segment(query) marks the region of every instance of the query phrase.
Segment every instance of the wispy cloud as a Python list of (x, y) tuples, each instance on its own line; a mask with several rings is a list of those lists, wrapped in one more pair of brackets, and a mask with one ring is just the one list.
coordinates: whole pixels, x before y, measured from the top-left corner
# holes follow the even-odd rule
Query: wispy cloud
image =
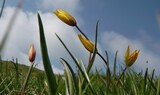
[(44, 8), (47, 9), (53, 9), (62, 8), (71, 12), (75, 12), (80, 9), (79, 4), (79, 0), (42, 0), (42, 3), (41, 3)]
[[(66, 44), (67, 46), (72, 52), (75, 56), (76, 57), (83, 60), (87, 60), (86, 56), (88, 56), (88, 53), (81, 44), (77, 36), (77, 34), (75, 30), (74, 32), (74, 28), (67, 25), (60, 21), (54, 14), (50, 13), (39, 13), (41, 14), (45, 32), (47, 43), (49, 55), (54, 66), (52, 67), (59, 66), (62, 68), (62, 66), (58, 64), (60, 57), (64, 58), (74, 66), (73, 62), (72, 62), (71, 58), (62, 45), (58, 39), (56, 38), (55, 33), (57, 33), (62, 39)], [(28, 58), (28, 50), (31, 43), (34, 43), (37, 51), (37, 54), (36, 63), (41, 63), (41, 55), (40, 51), (38, 26), (36, 13), (29, 12), (25, 12), (22, 10), (20, 10), (17, 20), (16, 20), (10, 36), (8, 40), (7, 44), (5, 48), (5, 54), (3, 57), (3, 58), (8, 59), (13, 58), (11, 57), (18, 58), (20, 63), (28, 64), (29, 63)], [(1, 29), (0, 35), (1, 35), (0, 39), (1, 39), (8, 22), (8, 19), (10, 19), (11, 12), (12, 14), (14, 10), (14, 7), (6, 7), (4, 11), (3, 17), (2, 17), (0, 22), (0, 26), (4, 26)]]
[(160, 68), (159, 60), (160, 56), (155, 54), (153, 51), (147, 48), (146, 47), (144, 43), (143, 45), (143, 41), (139, 40), (133, 39), (128, 38), (114, 31), (107, 31), (103, 33), (102, 38), (101, 40), (104, 46), (105, 47), (106, 47), (113, 53), (115, 53), (116, 50), (118, 50), (118, 57), (122, 63), (123, 61), (124, 63), (124, 57), (125, 51), (128, 45), (130, 45), (132, 50), (136, 49), (140, 49), (140, 53), (138, 58), (136, 62), (133, 66), (134, 66), (136, 70), (145, 70), (148, 66), (150, 73), (154, 68), (156, 73), (156, 74), (160, 74), (159, 72), (160, 72), (159, 66)]

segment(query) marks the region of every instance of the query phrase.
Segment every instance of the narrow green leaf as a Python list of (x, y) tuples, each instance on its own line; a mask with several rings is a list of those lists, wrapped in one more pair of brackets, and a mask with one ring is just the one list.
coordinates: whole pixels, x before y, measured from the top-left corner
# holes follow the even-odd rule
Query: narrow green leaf
[[(57, 34), (55, 34), (64, 47), (67, 51), (73, 60), (80, 71), (82, 75), (86, 81), (88, 84), (89, 82), (86, 77), (83, 71), (75, 57), (74, 57), (67, 47), (61, 39)], [(92, 86), (90, 84), (89, 87), (92, 93), (94, 94), (95, 93)]]
[(111, 72), (109, 66), (109, 59), (107, 51), (105, 51), (106, 55), (106, 60), (107, 58), (106, 64), (107, 68), (106, 73), (107, 74), (106, 77), (108, 78), (106, 78), (109, 86), (111, 79)]
[(3, 11), (5, 3), (5, 0), (3, 0), (3, 2), (0, 13), (0, 18), (1, 18)]
[(113, 76), (117, 75), (116, 74), (116, 70), (117, 58), (118, 51), (117, 50), (114, 58), (114, 62), (113, 71)]
[(143, 94), (146, 95), (146, 91), (147, 81), (148, 73), (148, 69), (147, 67), (144, 78), (144, 81), (143, 88), (144, 86), (143, 90)]
[(68, 91), (69, 95), (74, 95), (74, 93), (73, 86), (71, 73), (68, 67), (63, 60), (62, 62), (61, 60), (61, 64), (62, 63), (64, 67), (65, 72), (64, 76), (65, 74), (66, 84), (64, 85), (68, 85), (65, 87), (69, 88), (65, 90), (68, 90), (69, 92)]
[(22, 85), (20, 93), (22, 93), (19, 95), (23, 95), (27, 86), (29, 80), (33, 67), (34, 63), (32, 63), (27, 74), (23, 85)]
[[(156, 92), (157, 90), (157, 89), (153, 82), (153, 80), (155, 69), (154, 69), (152, 73), (151, 80), (148, 76), (148, 79), (150, 83), (149, 87), (147, 88), (150, 89), (151, 87), (152, 85), (152, 87)], [(149, 91), (149, 93), (150, 93), (150, 92)]]
[[(155, 69), (154, 69), (151, 76), (151, 80), (148, 76), (149, 83), (150, 83), (148, 87), (148, 89), (151, 89), (151, 87), (156, 88), (153, 83), (153, 80)], [(150, 92), (151, 91), (147, 92), (150, 93)], [(155, 91), (156, 91), (156, 90), (155, 89)]]
[(92, 57), (90, 62), (87, 68), (87, 73), (91, 72), (90, 71), (90, 69), (91, 69), (95, 59), (97, 51), (97, 43), (98, 31), (98, 27), (99, 21), (97, 21), (96, 27), (95, 38), (94, 49)]
[(64, 65), (68, 65), (67, 66), (69, 69), (71, 73), (73, 78), (74, 84), (76, 91), (76, 95), (78, 95), (79, 91), (78, 92), (78, 87), (77, 83), (79, 82), (76, 81), (76, 77), (75, 74), (73, 70), (67, 61), (62, 58), (60, 59), (62, 60)]
[(49, 94), (51, 95), (55, 95), (56, 91), (57, 91), (57, 87), (55, 75), (54, 75), (51, 64), (49, 59), (47, 47), (46, 43), (46, 39), (45, 38), (43, 26), (40, 15), (39, 16), (39, 12), (37, 16), (38, 16), (39, 29), (40, 37), (40, 43), (42, 56), (43, 64), (45, 72), (47, 78), (47, 82), (49, 87)]
[(156, 95), (160, 95), (160, 78), (158, 81), (157, 87), (157, 91)]

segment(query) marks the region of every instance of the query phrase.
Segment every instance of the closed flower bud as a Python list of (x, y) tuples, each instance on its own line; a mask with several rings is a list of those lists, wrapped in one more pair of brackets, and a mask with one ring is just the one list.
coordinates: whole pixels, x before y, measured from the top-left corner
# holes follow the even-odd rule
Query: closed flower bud
[(125, 61), (126, 65), (130, 67), (136, 60), (140, 51), (141, 50), (136, 50), (130, 54), (130, 48), (129, 45), (126, 51), (125, 57)]
[(29, 59), (29, 61), (32, 62), (35, 60), (36, 52), (36, 51), (33, 44), (30, 46), (30, 48), (28, 53)]
[(67, 12), (61, 9), (57, 9), (57, 10), (58, 11), (54, 12), (57, 17), (62, 21), (67, 24), (71, 26), (76, 26), (77, 23), (75, 19), (73, 18), (75, 17), (73, 17)]
[(81, 34), (78, 34), (78, 36), (81, 42), (86, 49), (91, 53), (93, 53), (94, 49), (94, 44), (90, 42), (90, 41), (83, 37), (82, 36)]

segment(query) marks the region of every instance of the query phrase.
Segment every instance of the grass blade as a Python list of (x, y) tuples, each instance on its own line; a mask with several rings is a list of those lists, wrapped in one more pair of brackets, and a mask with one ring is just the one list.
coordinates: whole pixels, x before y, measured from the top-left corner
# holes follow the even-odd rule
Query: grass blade
[(90, 62), (87, 68), (87, 73), (89, 73), (92, 66), (94, 62), (96, 56), (97, 50), (97, 43), (98, 31), (98, 27), (99, 21), (97, 21), (96, 28), (95, 38), (94, 49), (92, 57)]
[(24, 83), (21, 88), (19, 95), (23, 95), (27, 86), (28, 80), (29, 82), (30, 75), (31, 75), (34, 63), (32, 63), (30, 67), (26, 77)]
[(114, 58), (114, 62), (113, 71), (113, 76), (117, 75), (116, 74), (116, 70), (117, 58), (118, 51), (117, 50)]
[[(84, 78), (87, 83), (89, 84), (89, 80), (88, 82), (86, 75), (85, 77), (85, 74), (79, 64), (75, 57), (74, 57), (67, 47), (61, 39), (57, 34), (55, 34), (64, 47), (67, 51), (73, 60), (80, 71)], [(92, 86), (90, 84), (89, 87), (92, 93), (94, 94), (95, 93)]]
[[(61, 60), (61, 64), (62, 63), (64, 67), (64, 72), (65, 80), (66, 84), (65, 82), (66, 88), (66, 92), (68, 92), (69, 94), (70, 95), (74, 95), (73, 85), (71, 73), (68, 67), (63, 60), (62, 62)], [(67, 94), (67, 93), (66, 93), (66, 94)]]
[(0, 18), (1, 18), (3, 11), (5, 3), (5, 0), (3, 0), (3, 2), (0, 13)]
[(64, 62), (62, 62), (63, 65), (67, 65), (67, 66), (69, 69), (72, 75), (75, 87), (76, 91), (76, 95), (78, 95), (79, 92), (77, 83), (75, 74), (73, 70), (67, 61), (62, 58), (60, 59)]
[(148, 68), (147, 68), (145, 73), (144, 78), (143, 90), (143, 94), (146, 95), (146, 90), (147, 82), (148, 72)]
[(47, 48), (46, 43), (44, 32), (42, 23), (41, 18), (39, 14), (39, 12), (37, 16), (38, 16), (39, 29), (40, 35), (40, 43), (42, 56), (43, 64), (45, 72), (47, 79), (47, 81), (49, 88), (50, 95), (55, 95), (57, 89), (57, 85), (55, 76), (53, 72), (51, 64), (49, 59), (48, 52)]
[(157, 87), (157, 91), (156, 95), (160, 95), (160, 80), (159, 78)]

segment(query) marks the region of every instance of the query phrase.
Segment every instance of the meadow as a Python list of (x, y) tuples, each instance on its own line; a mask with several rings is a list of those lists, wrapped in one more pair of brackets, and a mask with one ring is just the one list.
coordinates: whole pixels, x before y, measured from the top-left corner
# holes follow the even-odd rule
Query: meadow
[[(6, 60), (2, 60), (0, 57), (0, 95), (160, 95), (160, 78), (154, 74), (155, 70), (149, 75), (148, 71), (149, 66), (145, 71), (137, 72), (131, 68), (136, 61), (140, 52), (142, 51), (138, 50), (130, 51), (130, 46), (127, 47), (124, 57), (124, 61), (125, 67), (122, 66), (121, 70), (117, 70), (117, 63), (118, 65), (117, 58), (118, 51), (115, 53), (114, 62), (109, 62), (109, 56), (106, 49), (104, 56), (98, 52), (97, 43), (98, 33), (99, 29), (99, 21), (97, 21), (95, 31), (94, 43), (91, 42), (86, 34), (80, 28), (77, 24), (77, 22), (74, 17), (64, 10), (62, 9), (58, 9), (54, 13), (60, 20), (70, 27), (75, 27), (79, 32), (77, 35), (80, 41), (86, 50), (90, 55), (88, 58), (88, 63), (84, 63), (75, 57), (72, 53), (59, 35), (55, 34), (57, 38), (67, 52), (70, 57), (73, 61), (76, 66), (76, 71), (67, 60), (63, 58), (59, 58), (59, 63), (63, 64), (64, 70), (64, 74), (55, 74), (53, 71), (49, 57), (48, 52), (47, 42), (45, 37), (45, 33), (41, 16), (38, 12), (37, 15), (37, 20), (39, 28), (39, 35), (40, 39), (39, 39), (41, 51), (42, 61), (43, 61), (44, 71), (40, 70), (36, 68), (36, 64), (34, 63), (36, 55), (36, 48), (34, 48), (34, 44), (32, 44), (29, 50), (28, 55), (31, 66), (26, 66), (18, 63), (18, 59)], [(95, 63), (96, 56), (99, 56), (103, 60), (105, 68), (105, 73), (101, 73), (101, 72), (97, 70), (92, 72), (92, 68)], [(5, 44), (7, 44), (6, 40), (7, 40), (10, 33), (10, 25), (0, 44), (0, 53), (3, 57), (3, 49)], [(2, 15), (4, 6), (2, 6), (0, 16)], [(110, 63), (114, 63), (112, 68), (110, 67)], [(87, 64), (87, 66), (84, 65)]]

